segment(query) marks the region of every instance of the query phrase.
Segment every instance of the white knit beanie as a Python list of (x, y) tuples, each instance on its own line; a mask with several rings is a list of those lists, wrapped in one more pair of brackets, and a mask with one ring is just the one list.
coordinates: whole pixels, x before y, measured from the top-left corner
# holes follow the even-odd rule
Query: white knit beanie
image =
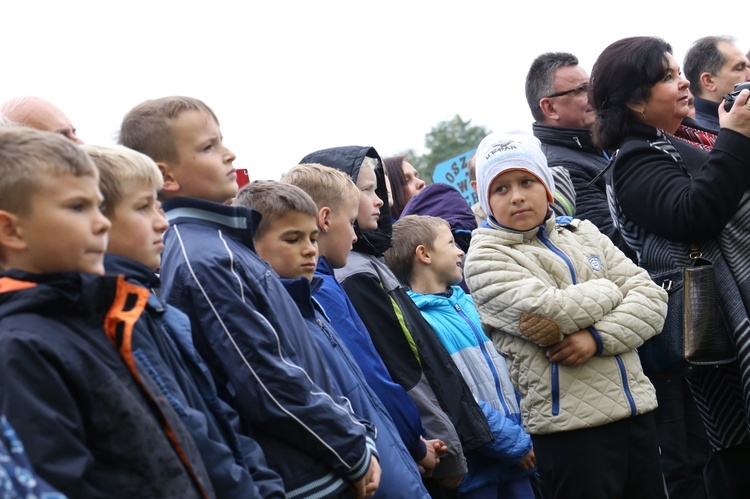
[(476, 176), (479, 201), (484, 210), (488, 215), (492, 214), (489, 204), (489, 189), (494, 179), (499, 175), (510, 170), (525, 170), (537, 177), (545, 187), (549, 204), (553, 203), (554, 181), (545, 156), (541, 149), (539, 140), (532, 135), (521, 132), (508, 132), (504, 133), (493, 133), (484, 138), (479, 145), (476, 154)]

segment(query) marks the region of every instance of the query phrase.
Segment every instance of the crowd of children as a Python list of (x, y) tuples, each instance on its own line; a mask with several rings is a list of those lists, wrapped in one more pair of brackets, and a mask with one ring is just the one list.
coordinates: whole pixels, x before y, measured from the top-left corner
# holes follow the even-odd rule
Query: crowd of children
[[(384, 164), (375, 148), (350, 146), (313, 151), (276, 181), (259, 179), (238, 190), (232, 152), (223, 143), (218, 117), (204, 102), (191, 97), (167, 97), (138, 103), (122, 120), (118, 146), (78, 145), (58, 134), (11, 126), (0, 128), (0, 265), (0, 488), (2, 497), (304, 498), (347, 497), (420, 498), (663, 497), (652, 410), (657, 406), (653, 388), (641, 369), (634, 349), (660, 330), (666, 311), (666, 294), (590, 223), (550, 216), (555, 184), (535, 138), (524, 135), (489, 135), (479, 146), (476, 162), (477, 192), (488, 221), (471, 235), (472, 210), (458, 223), (427, 215), (409, 214), (392, 223)], [(422, 188), (410, 202), (432, 195)], [(417, 207), (407, 203), (404, 213), (417, 213)]]

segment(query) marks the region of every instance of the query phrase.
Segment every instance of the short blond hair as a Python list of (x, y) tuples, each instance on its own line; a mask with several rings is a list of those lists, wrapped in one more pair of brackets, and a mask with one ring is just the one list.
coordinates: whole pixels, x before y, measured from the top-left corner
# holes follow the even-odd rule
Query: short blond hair
[(82, 149), (89, 155), (96, 165), (99, 171), (99, 187), (104, 199), (101, 210), (108, 217), (112, 215), (116, 206), (122, 201), (125, 187), (131, 182), (135, 181), (144, 183), (158, 191), (163, 187), (163, 177), (157, 165), (151, 158), (144, 154), (121, 145), (82, 145)]
[(199, 99), (183, 96), (172, 96), (144, 101), (136, 106), (127, 113), (121, 125), (118, 142), (122, 145), (146, 154), (155, 161), (165, 161), (170, 162), (179, 160), (176, 145), (176, 141), (172, 127), (172, 122), (185, 112), (195, 110), (204, 112), (219, 124), (218, 119), (213, 111)]
[(1, 127), (0, 132), (0, 209), (19, 215), (29, 214), (32, 209), (30, 199), (40, 188), (48, 177), (57, 177), (70, 174), (76, 176), (92, 176), (98, 179), (98, 173), (95, 165), (86, 153), (78, 146), (60, 134), (23, 127)]
[(244, 186), (237, 194), (232, 204), (236, 206), (243, 206), (253, 209), (261, 214), (262, 218), (253, 235), (254, 239), (261, 238), (278, 218), (291, 211), (307, 214), (316, 218), (318, 211), (312, 198), (303, 190), (295, 185), (273, 180), (256, 180)]
[(304, 163), (295, 166), (281, 176), (281, 181), (299, 187), (309, 195), (317, 205), (318, 210), (324, 207), (328, 207), (332, 210), (338, 209), (348, 203), (353, 203), (359, 200), (360, 192), (353, 180), (345, 172), (317, 163)]
[(444, 227), (450, 228), (450, 224), (445, 220), (437, 217), (422, 215), (408, 215), (401, 218), (393, 225), (392, 234), (392, 246), (384, 255), (386, 263), (391, 270), (402, 283), (409, 285), (411, 280), (414, 267), (414, 259), (416, 248), (421, 245), (429, 249), (434, 249), (433, 245), (438, 235), (437, 228)]

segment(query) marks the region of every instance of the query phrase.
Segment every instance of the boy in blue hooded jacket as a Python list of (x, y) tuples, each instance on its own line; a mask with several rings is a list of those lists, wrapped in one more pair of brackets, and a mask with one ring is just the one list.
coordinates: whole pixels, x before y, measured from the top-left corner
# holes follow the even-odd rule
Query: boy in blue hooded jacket
[(535, 498), (528, 477), (535, 469), (535, 458), (530, 436), (524, 432), (517, 400), (504, 358), (500, 356), (482, 330), (480, 318), (471, 298), (458, 284), (462, 279), (462, 267), (464, 252), (456, 245), (449, 222), (436, 217), (408, 215), (395, 222), (393, 229), (393, 246), (385, 255), (386, 261), (396, 276), (411, 288), (408, 293), (453, 359), (483, 410), (493, 432), (494, 440), (467, 455), (468, 472), (458, 489), (461, 497), (474, 499), (494, 497)]

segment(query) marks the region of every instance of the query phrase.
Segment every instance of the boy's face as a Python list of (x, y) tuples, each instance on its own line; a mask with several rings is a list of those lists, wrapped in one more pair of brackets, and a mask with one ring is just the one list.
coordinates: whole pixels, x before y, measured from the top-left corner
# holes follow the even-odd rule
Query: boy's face
[(165, 183), (164, 190), (167, 195), (196, 198), (224, 203), (235, 195), (238, 189), (236, 180), (237, 176), (232, 163), (236, 157), (234, 153), (223, 145), (221, 132), (218, 124), (208, 113), (197, 110), (189, 110), (180, 114), (172, 123), (172, 128), (178, 160), (171, 163), (161, 162), (165, 170), (165, 181), (169, 181), (169, 175), (175, 184)]
[(294, 211), (289, 211), (271, 223), (261, 238), (255, 238), (254, 243), (257, 254), (263, 259), (267, 261), (271, 266), (282, 278), (295, 279), (303, 276), (311, 280), (316, 268), (318, 257), (318, 251), (317, 242), (319, 234), (316, 217), (308, 214)]
[(383, 202), (376, 193), (377, 179), (374, 170), (369, 167), (362, 167), (359, 172), (356, 184), (360, 191), (360, 199), (357, 220), (360, 229), (365, 230), (373, 230), (377, 229), (377, 222), (380, 215), (380, 208), (383, 204)]
[(455, 245), (454, 239), (449, 227), (440, 225), (436, 230), (436, 237), (432, 244), (432, 248), (427, 250), (431, 257), (429, 268), (434, 275), (438, 283), (444, 284), (446, 288), (460, 282), (463, 278), (462, 269), (464, 253), (459, 247)]
[(359, 199), (342, 204), (335, 212), (332, 212), (329, 220), (328, 231), (326, 235), (326, 252), (324, 255), (333, 268), (342, 268), (346, 266), (353, 243), (357, 241), (353, 225), (357, 218), (359, 210)]
[(110, 219), (112, 225), (109, 237), (108, 253), (119, 255), (135, 260), (155, 270), (160, 266), (161, 254), (164, 247), (161, 236), (168, 227), (167, 221), (160, 208), (160, 204), (157, 200), (156, 190), (145, 182), (134, 181), (127, 183), (124, 187), (124, 194), (120, 202), (115, 206)]
[(92, 175), (77, 176), (70, 174), (64, 174), (43, 180), (41, 187), (29, 198), (31, 209), (27, 215), (17, 216), (16, 227), (21, 251), (6, 251), (8, 267), (35, 273), (43, 273), (77, 271), (104, 274), (103, 259), (107, 246), (107, 239), (110, 223), (99, 210), (102, 199), (98, 185), (98, 178)]
[(499, 224), (514, 230), (521, 231), (529, 230), (542, 224), (549, 211), (547, 193), (545, 186), (536, 176), (525, 170), (510, 170), (499, 175), (491, 182), (489, 190), (489, 203), (492, 214)]

